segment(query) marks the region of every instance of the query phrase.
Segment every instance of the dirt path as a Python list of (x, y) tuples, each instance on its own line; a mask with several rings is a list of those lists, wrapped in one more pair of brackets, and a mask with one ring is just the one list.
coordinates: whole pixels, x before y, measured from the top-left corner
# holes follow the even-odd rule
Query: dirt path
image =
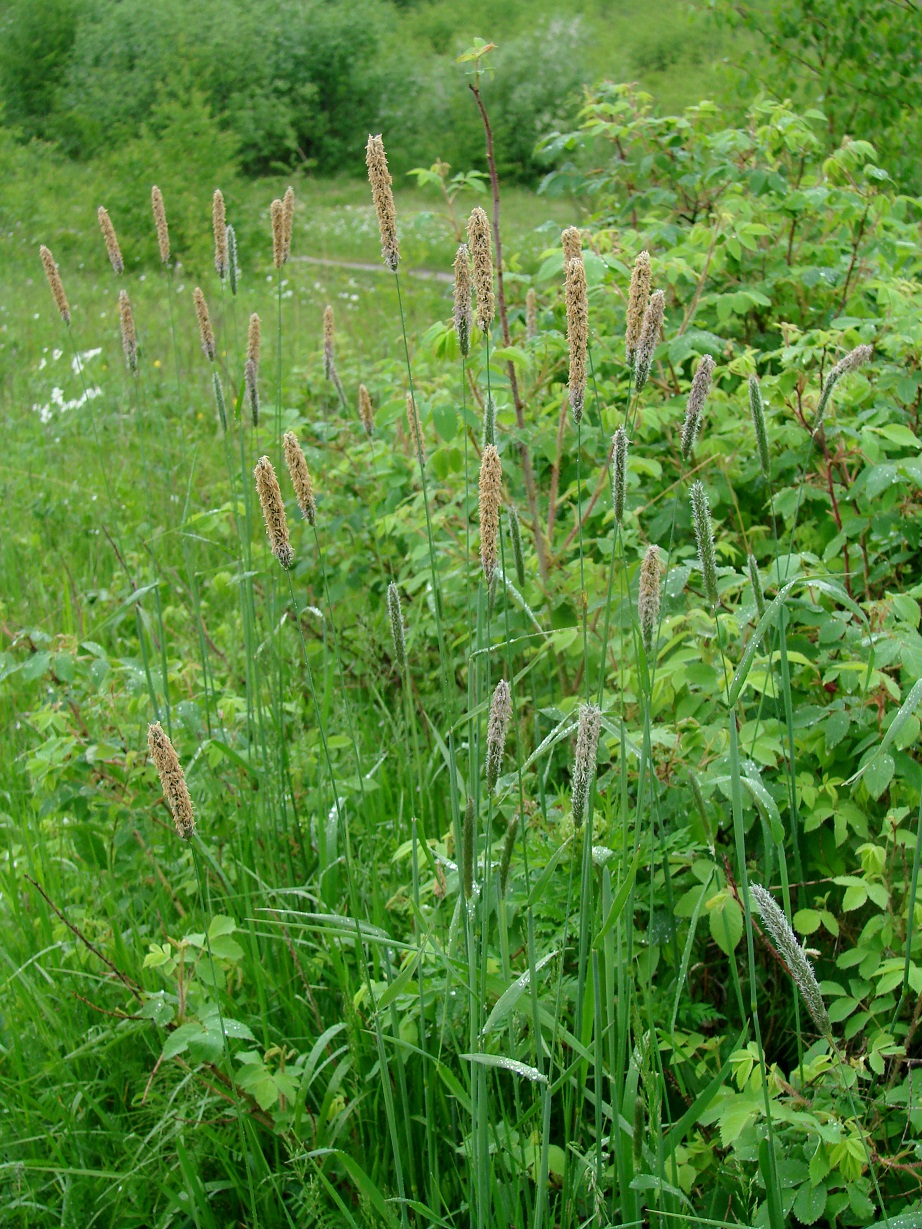
[[(349, 261), (308, 256), (292, 256), (292, 260), (316, 265), (360, 272), (368, 272), (390, 276), (389, 272), (383, 264), (377, 263)], [(422, 268), (409, 268), (401, 270), (409, 276), (425, 280), (432, 280), (450, 284), (453, 280), (452, 274), (447, 272)]]

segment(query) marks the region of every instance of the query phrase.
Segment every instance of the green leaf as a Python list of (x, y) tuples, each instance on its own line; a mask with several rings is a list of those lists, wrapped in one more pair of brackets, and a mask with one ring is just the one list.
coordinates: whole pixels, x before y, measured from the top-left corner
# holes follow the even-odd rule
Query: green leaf
[(622, 913), (634, 883), (643, 855), (643, 842), (638, 847), (624, 880), (620, 886), (613, 900), (607, 917), (597, 935), (593, 945), (594, 949), (599, 950), (606, 936), (616, 924)]
[(168, 1059), (186, 1051), (191, 1040), (200, 1037), (205, 1033), (203, 1027), (197, 1020), (180, 1026), (168, 1035), (163, 1048), (163, 1058)]
[(743, 911), (728, 889), (724, 889), (708, 901), (706, 906), (709, 912), (709, 924), (712, 937), (721, 951), (729, 957), (740, 941), (743, 931)]
[(808, 1182), (801, 1186), (799, 1190), (793, 1206), (795, 1216), (805, 1224), (810, 1225), (815, 1223), (822, 1215), (826, 1205), (827, 1191), (825, 1184), (812, 1185)]
[(433, 406), (431, 418), (438, 433), (445, 442), (451, 441), (456, 436), (458, 421), (457, 414), (453, 406), (445, 401)]
[[(496, 1002), (482, 1030), (482, 1035), (486, 1035), (504, 1021), (514, 1009), (519, 999), (530, 984), (531, 971), (527, 970), (511, 983)], [(542, 957), (535, 965), (536, 974), (560, 953), (555, 950)]]
[(821, 918), (819, 912), (813, 909), (802, 909), (795, 913), (792, 920), (794, 929), (799, 933), (803, 935), (808, 935), (813, 933), (821, 926)]
[(563, 857), (573, 837), (568, 837), (558, 848), (554, 853), (537, 881), (534, 885), (526, 903), (526, 908), (531, 908), (540, 901), (546, 889), (557, 866)]
[[(887, 730), (874, 757), (860, 768), (845, 784), (853, 784), (862, 774), (870, 771), (878, 756), (882, 756), (897, 737), (922, 700), (922, 678), (914, 684)], [(868, 787), (873, 797), (877, 798), (889, 782), (893, 774), (893, 762), (891, 758), (889, 775), (876, 794)]]
[(523, 1077), (531, 1081), (546, 1084), (547, 1079), (537, 1068), (502, 1055), (497, 1055), (482, 1053), (473, 1054), (469, 1053), (459, 1054), (460, 1058), (485, 1066), (505, 1070)]

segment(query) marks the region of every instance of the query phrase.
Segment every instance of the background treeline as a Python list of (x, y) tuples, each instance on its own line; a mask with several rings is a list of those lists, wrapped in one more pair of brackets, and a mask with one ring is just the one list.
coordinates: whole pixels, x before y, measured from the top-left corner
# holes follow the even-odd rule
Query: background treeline
[(714, 96), (743, 115), (755, 90), (823, 107), (833, 146), (847, 133), (874, 137), (883, 165), (903, 186), (917, 189), (922, 36), (917, 6), (886, 0), (859, 4), (851, 0), (737, 3), (727, 0), (697, 9), (671, 0), (641, 7), (604, 0), (509, 0), (498, 8), (477, 0), (462, 7), (445, 0), (164, 0), (16, 0), (0, 4), (0, 117), (20, 140), (40, 139), (81, 160), (105, 156), (130, 142), (169, 143), (179, 124), (186, 138), (190, 116), (213, 121), (225, 139), (220, 150), (250, 176), (301, 168), (331, 175), (341, 172), (369, 131), (387, 131), (391, 162), (400, 173), (441, 156), (457, 168), (482, 165), (482, 138), (461, 70), (447, 71), (473, 34), (489, 35), (499, 46), (489, 93), (503, 175), (532, 181), (546, 164), (534, 154), (541, 137), (573, 120), (583, 100), (581, 87), (602, 78), (639, 81), (667, 111)]

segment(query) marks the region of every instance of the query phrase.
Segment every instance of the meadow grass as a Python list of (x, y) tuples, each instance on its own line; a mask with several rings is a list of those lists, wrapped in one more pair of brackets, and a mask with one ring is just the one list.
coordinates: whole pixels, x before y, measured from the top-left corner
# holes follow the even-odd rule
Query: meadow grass
[[(669, 540), (630, 556), (646, 505), (636, 477), (655, 471), (636, 445), (665, 385), (662, 298), (644, 302), (636, 363), (626, 364), (605, 296), (628, 296), (623, 268), (589, 286), (583, 255), (569, 253), (567, 288), (535, 276), (565, 224), (583, 222), (577, 203), (504, 192), (504, 260), (495, 322), (488, 219), (474, 221), (477, 328), (464, 361), (451, 320), (455, 236), (422, 196), (397, 190), (400, 268), (383, 269), (367, 185), (298, 181), (290, 260), (278, 246), (284, 184), (264, 183), (226, 204), (238, 245), (239, 285), (214, 270), (211, 248), (165, 278), (135, 272), (123, 242), (138, 342), (136, 375), (121, 349), (116, 284), (101, 241), (88, 245), (77, 192), (47, 240), (58, 258), (73, 317), (65, 331), (20, 231), (5, 243), (13, 275), (4, 307), (0, 375), (11, 433), (1, 471), (12, 522), (0, 555), (4, 579), (0, 774), (6, 847), (0, 873), (5, 927), (0, 1198), (9, 1224), (551, 1226), (787, 1223), (795, 1186), (819, 1188), (781, 1153), (793, 1110), (826, 1071), (847, 1094), (848, 1111), (823, 1105), (819, 1122), (886, 1215), (865, 1125), (877, 1108), (828, 1034), (797, 1038), (798, 1088), (781, 1073), (791, 1046), (769, 1033), (759, 984), (776, 953), (755, 928), (748, 890), (753, 838), (787, 864), (777, 805), (741, 752), (740, 725), (763, 723), (746, 681), (777, 627), (783, 656), (787, 602), (807, 584), (870, 627), (852, 597), (830, 578), (775, 576), (762, 613), (739, 597), (749, 582), (717, 561), (696, 448), (713, 362), (690, 385), (686, 438), (658, 449), (655, 472)], [(689, 813), (700, 791), (675, 784), (672, 759), (685, 718), (668, 714), (664, 665), (689, 649), (711, 678), (704, 768), (724, 794), (719, 841)], [(162, 715), (180, 754), (198, 816), (191, 848), (173, 834), (147, 756), (147, 726)], [(243, 320), (262, 317), (259, 424), (245, 399)], [(616, 427), (632, 438), (626, 506), (614, 517), (609, 449)], [(693, 945), (703, 909), (711, 916), (708, 958), (725, 960), (715, 990)], [(533, 473), (541, 516), (517, 540), (503, 508), (530, 503)], [(797, 800), (794, 754), (779, 764), (780, 793)], [(794, 688), (787, 668), (776, 682), (791, 730)], [(533, 337), (527, 337), (526, 289), (542, 295)], [(375, 408), (371, 437), (359, 416), (360, 381)], [(210, 324), (197, 337), (195, 287), (209, 304)], [(746, 1151), (728, 1152), (743, 1099)], [(690, 927), (680, 955), (678, 881)], [(285, 441), (294, 488), (278, 463)], [(691, 487), (697, 544), (684, 505)], [(254, 465), (267, 536), (258, 524)]]

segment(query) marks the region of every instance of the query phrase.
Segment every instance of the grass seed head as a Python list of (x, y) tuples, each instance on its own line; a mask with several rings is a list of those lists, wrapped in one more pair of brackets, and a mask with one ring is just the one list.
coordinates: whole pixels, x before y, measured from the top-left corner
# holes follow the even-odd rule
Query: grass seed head
[(405, 634), (401, 601), (398, 586), (392, 581), (388, 586), (387, 595), (387, 608), (395, 656), (401, 675), (405, 672), (407, 664)]
[(225, 398), (222, 383), (217, 368), (213, 368), (213, 382), (216, 405), (218, 412), (219, 419), (223, 432), (227, 432), (227, 415)]
[(471, 255), (473, 271), (473, 281), (476, 298), (476, 323), (483, 333), (488, 333), (495, 316), (495, 299), (493, 287), (493, 267), (492, 242), (489, 220), (484, 210), (478, 206), (472, 210), (468, 223), (468, 245)]
[(396, 273), (400, 257), (396, 223), (396, 213), (392, 189), (392, 180), (389, 170), (383, 141), (380, 135), (369, 135), (366, 150), (366, 164), (380, 233), (382, 256), (389, 271)]
[(294, 557), (290, 542), (285, 510), (277, 478), (271, 462), (267, 456), (262, 456), (257, 462), (254, 472), (258, 494), (271, 549), (281, 566), (287, 571), (291, 568)]
[(612, 439), (613, 449), (613, 460), (612, 483), (614, 514), (618, 525), (623, 524), (626, 492), (626, 471), (629, 440), (624, 426), (620, 426), (614, 434)]
[(462, 831), (462, 884), (465, 900), (470, 902), (473, 895), (474, 885), (474, 866), (475, 822), (473, 798), (468, 797), (466, 805)]
[(247, 402), (250, 408), (251, 421), (254, 427), (258, 427), (260, 412), (260, 403), (258, 381), (258, 365), (253, 360), (248, 358), (245, 362), (244, 369), (245, 393)]
[(98, 219), (109, 259), (115, 274), (119, 276), (124, 273), (124, 264), (114, 227), (106, 209), (100, 205), (97, 211)]
[(119, 291), (118, 303), (122, 346), (129, 369), (133, 372), (137, 371), (138, 357), (138, 351), (136, 334), (132, 310), (127, 292), (123, 289)]
[(524, 588), (526, 580), (523, 543), (520, 523), (517, 511), (514, 505), (509, 504), (506, 511), (510, 541), (512, 546), (513, 558), (517, 579), (520, 586)]
[(222, 280), (227, 275), (229, 266), (225, 201), (221, 189), (216, 189), (213, 195), (212, 218), (214, 241), (214, 263), (217, 274)]
[(750, 892), (765, 929), (785, 963), (809, 1013), (821, 1034), (827, 1039), (832, 1037), (831, 1023), (813, 967), (803, 947), (796, 937), (784, 913), (767, 890), (758, 885), (752, 885)]
[(228, 266), (228, 275), (231, 292), (235, 297), (238, 289), (238, 282), (239, 270), (237, 262), (237, 250), (236, 235), (233, 226), (227, 225)]
[(279, 198), (275, 198), (270, 204), (270, 213), (273, 249), (273, 264), (276, 269), (280, 270), (285, 261), (284, 224), (284, 210), (283, 203)]
[(171, 741), (158, 721), (148, 727), (148, 744), (150, 756), (157, 770), (163, 794), (172, 814), (178, 835), (183, 839), (189, 839), (195, 830), (194, 811), (180, 762)]
[(748, 387), (750, 409), (756, 440), (760, 466), (766, 478), (770, 478), (770, 456), (765, 417), (765, 412), (760, 383), (755, 374), (749, 376)]
[(358, 398), (360, 420), (363, 428), (369, 437), (373, 436), (374, 426), (374, 411), (368, 389), (364, 384), (360, 384)]
[(259, 315), (255, 312), (250, 315), (247, 337), (247, 359), (251, 361), (258, 366), (260, 357), (261, 339), (261, 323)]
[(40, 258), (52, 295), (55, 305), (65, 324), (69, 326), (71, 322), (70, 310), (60, 275), (51, 251), (44, 245), (40, 245)]
[(300, 444), (293, 432), (286, 432), (283, 437), (283, 444), (286, 461), (298, 504), (304, 518), (311, 526), (316, 526), (316, 504), (311, 476)]
[(665, 296), (663, 291), (656, 291), (651, 295), (645, 311), (635, 352), (635, 392), (640, 393), (648, 380), (664, 317)]
[(207, 305), (203, 292), (200, 288), (196, 287), (193, 294), (195, 310), (199, 330), (202, 349), (209, 361), (214, 363), (216, 355), (215, 340)]
[(563, 230), (561, 238), (565, 266), (573, 259), (582, 260), (582, 238), (579, 228), (572, 226)]
[(693, 379), (687, 402), (686, 412), (681, 435), (681, 453), (684, 461), (688, 463), (694, 449), (699, 431), (703, 409), (711, 388), (713, 375), (716, 365), (714, 359), (706, 353), (700, 360)]
[(426, 455), (421, 426), (413, 393), (409, 390), (406, 395), (406, 414), (410, 437), (414, 452), (421, 465), (425, 463)]
[(629, 290), (626, 316), (625, 339), (626, 360), (629, 364), (633, 362), (641, 334), (644, 318), (650, 298), (652, 271), (651, 259), (648, 251), (644, 250), (639, 253), (634, 262)]
[(638, 595), (638, 614), (644, 651), (648, 656), (652, 656), (655, 646), (659, 619), (661, 595), (660, 590), (661, 583), (659, 554), (657, 545), (649, 545), (641, 565)]
[(500, 680), (495, 689), (489, 712), (486, 742), (486, 782), (488, 792), (494, 792), (502, 765), (509, 722), (512, 715), (511, 696), (509, 685), (505, 680)]
[(842, 358), (829, 372), (823, 385), (819, 402), (812, 428), (814, 434), (818, 431), (823, 421), (833, 391), (836, 385), (844, 375), (854, 371), (869, 361), (873, 354), (873, 347), (865, 344), (857, 347)]
[(584, 821), (590, 794), (596, 775), (596, 763), (598, 742), (601, 729), (601, 710), (593, 703), (585, 703), (579, 709), (577, 739), (571, 781), (571, 800), (574, 826), (579, 829)]
[(163, 196), (158, 186), (154, 185), (151, 190), (151, 200), (160, 257), (162, 264), (168, 264), (170, 257), (170, 240)]
[(579, 425), (583, 413), (586, 383), (586, 366), (588, 339), (588, 292), (584, 265), (581, 258), (575, 258), (568, 261), (566, 268), (565, 298), (566, 302), (567, 332), (569, 351), (569, 400), (575, 423)]
[(327, 380), (332, 380), (335, 367), (334, 355), (335, 335), (335, 321), (333, 307), (328, 305), (324, 308), (323, 321), (323, 351), (324, 375)]
[(699, 561), (702, 573), (706, 597), (710, 605), (715, 609), (718, 603), (716, 559), (711, 516), (708, 498), (703, 485), (699, 480), (692, 484), (690, 495), (693, 521), (695, 531)]
[(283, 262), (287, 262), (290, 258), (293, 233), (293, 220), (295, 208), (295, 196), (293, 187), (289, 185), (282, 200), (283, 244)]
[(537, 295), (534, 288), (530, 287), (526, 294), (526, 340), (532, 340), (537, 337), (538, 333), (537, 312)]
[(502, 477), (502, 468), (499, 454), (495, 446), (491, 444), (485, 447), (482, 454), (479, 481), (480, 556), (484, 576), (488, 584), (492, 582), (497, 562), (497, 540), (499, 511), (501, 499)]
[(465, 359), (470, 353), (471, 334), (473, 326), (472, 276), (469, 250), (467, 244), (461, 243), (458, 248), (453, 267), (454, 276), (453, 293), (453, 322), (461, 354)]

